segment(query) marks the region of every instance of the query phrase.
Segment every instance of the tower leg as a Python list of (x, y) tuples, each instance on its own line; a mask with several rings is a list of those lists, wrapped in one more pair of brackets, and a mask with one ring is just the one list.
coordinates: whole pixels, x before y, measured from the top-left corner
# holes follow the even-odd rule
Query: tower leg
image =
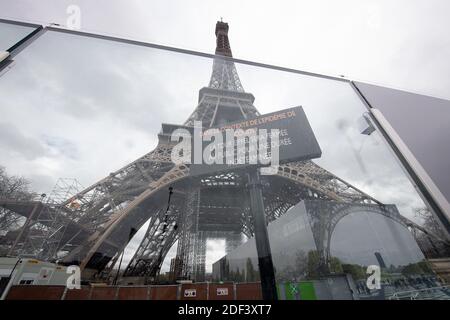
[(188, 193), (182, 219), (179, 227), (181, 228), (178, 243), (176, 259), (177, 263), (175, 273), (175, 279), (193, 279), (195, 275), (194, 271), (195, 253), (197, 233), (200, 195), (200, 190), (195, 188)]
[(225, 242), (225, 250), (226, 254), (228, 254), (236, 248), (242, 243), (242, 234), (240, 233), (229, 233), (226, 235)]
[(194, 254), (193, 279), (197, 282), (201, 282), (205, 281), (205, 270), (206, 248), (206, 242), (207, 240), (205, 232), (199, 230), (196, 237)]

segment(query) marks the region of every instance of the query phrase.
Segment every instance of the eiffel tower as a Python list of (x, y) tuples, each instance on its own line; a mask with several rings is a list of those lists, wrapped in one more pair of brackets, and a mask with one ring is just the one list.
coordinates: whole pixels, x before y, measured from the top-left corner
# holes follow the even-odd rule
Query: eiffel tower
[[(52, 260), (57, 252), (68, 252), (61, 262), (65, 264), (79, 264), (86, 279), (95, 276), (109, 277), (114, 273), (113, 269), (133, 234), (147, 222), (148, 226), (142, 241), (124, 272), (124, 276), (134, 276), (152, 279), (157, 275), (170, 248), (178, 241), (175, 263), (176, 277), (201, 281), (205, 278), (206, 243), (208, 239), (224, 239), (227, 253), (241, 244), (245, 235), (248, 239), (253, 236), (253, 226), (250, 209), (246, 177), (241, 171), (221, 173), (199, 178), (189, 176), (189, 164), (176, 165), (171, 160), (171, 151), (174, 145), (169, 138), (176, 125), (162, 124), (162, 129), (158, 136), (159, 142), (155, 149), (71, 197), (54, 208), (48, 208), (42, 212), (58, 211), (60, 218), (50, 237), (57, 237), (58, 241), (53, 241), (49, 238), (38, 254), (41, 259)], [(335, 224), (344, 211), (348, 213), (349, 206), (367, 206), (404, 224), (409, 224), (393, 206), (382, 209), (378, 201), (311, 161), (303, 161), (279, 165), (277, 174), (263, 177), (263, 192), (266, 222), (270, 223), (300, 201), (327, 201), (328, 205), (317, 205), (317, 214), (313, 217), (316, 241), (321, 251), (325, 252), (326, 235), (323, 217)], [(254, 104), (255, 98), (251, 93), (245, 92), (233, 61), (228, 35), (229, 24), (219, 21), (215, 28), (216, 48), (209, 85), (199, 90), (198, 105), (182, 126), (192, 127), (195, 121), (202, 121), (204, 128), (212, 127), (260, 115)], [(13, 202), (0, 201), (0, 205), (25, 216), (28, 209)], [(50, 247), (50, 243), (57, 243), (57, 247)]]

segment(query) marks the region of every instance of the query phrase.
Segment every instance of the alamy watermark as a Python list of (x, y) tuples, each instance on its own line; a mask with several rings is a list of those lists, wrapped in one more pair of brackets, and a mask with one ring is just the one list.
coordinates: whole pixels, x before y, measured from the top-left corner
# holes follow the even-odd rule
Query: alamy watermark
[(81, 28), (81, 9), (78, 5), (70, 4), (66, 9), (66, 14), (68, 15), (66, 21), (66, 25), (68, 29), (76, 30), (80, 30)]
[(67, 266), (66, 273), (70, 275), (69, 276), (66, 281), (66, 287), (69, 289), (81, 289), (81, 271), (79, 266), (75, 265)]
[(379, 266), (377, 265), (370, 265), (367, 267), (366, 274), (367, 274), (371, 275), (367, 278), (366, 284), (368, 289), (373, 290), (377, 290), (381, 289), (381, 270)]

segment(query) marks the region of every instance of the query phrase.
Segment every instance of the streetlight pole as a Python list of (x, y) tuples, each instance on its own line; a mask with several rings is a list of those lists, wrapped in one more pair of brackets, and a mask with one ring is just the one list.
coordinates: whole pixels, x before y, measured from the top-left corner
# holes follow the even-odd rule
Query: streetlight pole
[(265, 213), (262, 192), (262, 187), (258, 168), (250, 168), (250, 172), (248, 174), (248, 184), (250, 195), (251, 212), (252, 212), (254, 227), (254, 231), (256, 246), (258, 257), (258, 262), (263, 298), (265, 300), (278, 300), (274, 270), (268, 234), (265, 218)]

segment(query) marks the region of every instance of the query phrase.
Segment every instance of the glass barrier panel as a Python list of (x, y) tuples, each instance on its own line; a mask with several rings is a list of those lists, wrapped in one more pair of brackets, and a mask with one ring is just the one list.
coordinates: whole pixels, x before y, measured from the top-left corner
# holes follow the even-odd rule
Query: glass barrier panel
[[(0, 163), (9, 174), (25, 176), (31, 181), (30, 188), (38, 194), (45, 193), (43, 209), (32, 216), (34, 202), (15, 196), (0, 200), (2, 208), (18, 217), (16, 222), (3, 225), (0, 247), (3, 252), (36, 256), (42, 259), (82, 265), (84, 279), (123, 284), (168, 284), (180, 280), (227, 282), (237, 283), (236, 299), (262, 298), (260, 270), (262, 248), (254, 239), (259, 216), (266, 220), (278, 299), (394, 299), (408, 297), (424, 297), (424, 289), (431, 288), (430, 298), (445, 298), (449, 296), (433, 266), (433, 258), (448, 257), (448, 244), (436, 232), (426, 233), (424, 217), (431, 213), (373, 123), (367, 109), (347, 82), (235, 63), (218, 57), (213, 59), (58, 31), (48, 31), (15, 57), (15, 68), (0, 78), (0, 103), (2, 115), (0, 122)], [(285, 161), (261, 175), (259, 181), (249, 180), (256, 165), (245, 165), (218, 169), (205, 163), (211, 157), (220, 158), (218, 151), (200, 150), (201, 165), (179, 162), (174, 157), (184, 136), (197, 137), (194, 127), (232, 129), (252, 127), (261, 124), (278, 130), (278, 135), (270, 130), (270, 147), (293, 152), (280, 154)], [(257, 190), (261, 190), (264, 212), (256, 210)], [(195, 290), (187, 285), (183, 298), (194, 298)], [(285, 120), (300, 119), (287, 129), (283, 127)], [(217, 295), (232, 291), (217, 287)], [(203, 132), (200, 147), (209, 135)], [(176, 128), (184, 134), (174, 138)]]

